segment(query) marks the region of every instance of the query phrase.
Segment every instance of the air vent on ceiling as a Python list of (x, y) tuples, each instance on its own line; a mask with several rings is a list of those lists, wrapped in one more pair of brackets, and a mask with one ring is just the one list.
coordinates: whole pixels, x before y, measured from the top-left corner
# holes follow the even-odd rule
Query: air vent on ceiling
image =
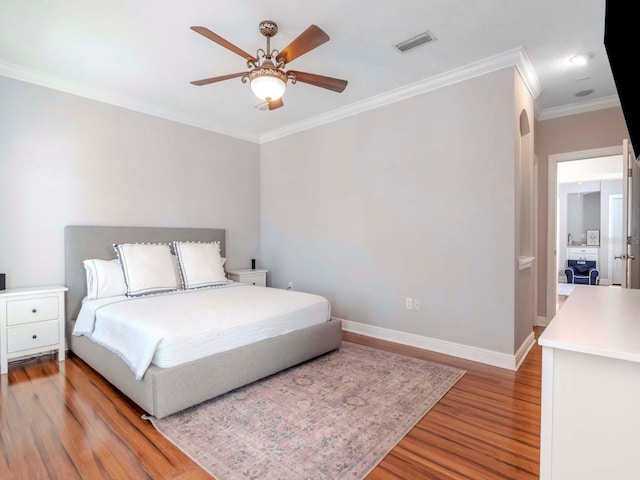
[(395, 47), (397, 49), (402, 53), (435, 40), (435, 37), (428, 31), (426, 31), (409, 39), (400, 43), (396, 44)]

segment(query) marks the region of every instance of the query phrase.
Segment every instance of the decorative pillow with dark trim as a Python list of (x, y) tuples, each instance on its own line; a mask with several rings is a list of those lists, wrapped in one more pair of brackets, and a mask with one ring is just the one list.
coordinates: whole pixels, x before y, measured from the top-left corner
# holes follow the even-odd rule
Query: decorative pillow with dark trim
[(223, 266), (223, 260), (220, 253), (220, 242), (192, 242), (174, 241), (174, 250), (177, 256), (181, 274), (182, 284), (185, 289), (190, 289), (223, 284), (227, 282)]
[(119, 258), (127, 289), (127, 296), (140, 296), (146, 294), (177, 290), (178, 284), (170, 247), (170, 244), (160, 243), (134, 243), (132, 244), (114, 244), (114, 248)]

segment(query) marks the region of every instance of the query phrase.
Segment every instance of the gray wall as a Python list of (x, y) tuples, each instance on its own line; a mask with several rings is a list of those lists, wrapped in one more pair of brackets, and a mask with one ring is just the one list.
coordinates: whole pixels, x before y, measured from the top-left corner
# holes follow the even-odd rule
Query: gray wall
[[(506, 69), (261, 145), (261, 179), (262, 265), (270, 270), (271, 285), (282, 287), (293, 281), (295, 289), (323, 294), (331, 301), (334, 316), (362, 323), (513, 354), (514, 346), (515, 177), (514, 69)], [(404, 297), (420, 298), (422, 311), (405, 311)]]
[[(514, 330), (513, 349), (517, 351), (532, 334), (536, 315), (535, 310), (535, 264), (530, 268), (519, 270), (519, 257), (535, 257), (535, 199), (534, 186), (535, 182), (534, 153), (534, 99), (516, 70), (514, 70), (514, 100), (515, 154), (516, 174), (514, 181), (516, 187), (515, 198), (515, 236), (514, 240), (515, 248), (514, 269), (515, 283)], [(502, 288), (503, 282), (495, 281)]]
[(584, 226), (585, 230), (591, 230), (596, 229), (601, 230), (600, 220), (601, 220), (600, 210), (601, 202), (600, 194), (596, 193), (591, 193), (583, 195), (584, 219)]
[(0, 77), (0, 272), (6, 272), (8, 287), (64, 283), (63, 227), (68, 224), (91, 224), (190, 227), (215, 227), (227, 229), (228, 267), (246, 267), (259, 250), (260, 237), (259, 204), (259, 147), (255, 144), (26, 83)]

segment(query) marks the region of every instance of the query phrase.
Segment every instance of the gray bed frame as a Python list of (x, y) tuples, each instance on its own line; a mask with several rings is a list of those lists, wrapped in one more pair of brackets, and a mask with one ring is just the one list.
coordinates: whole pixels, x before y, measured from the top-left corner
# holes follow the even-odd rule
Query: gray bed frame
[(89, 258), (110, 259), (116, 258), (113, 243), (193, 241), (220, 241), (223, 255), (225, 246), (225, 229), (133, 227), (87, 226), (66, 226), (65, 231), (65, 271), (67, 291), (66, 296), (66, 332), (68, 348), (146, 412), (157, 418), (164, 417), (338, 348), (342, 340), (341, 321), (332, 319), (324, 323), (197, 360), (171, 368), (161, 368), (151, 365), (141, 380), (136, 380), (133, 373), (120, 357), (85, 337), (71, 335), (82, 301), (86, 294), (86, 278), (82, 261)]

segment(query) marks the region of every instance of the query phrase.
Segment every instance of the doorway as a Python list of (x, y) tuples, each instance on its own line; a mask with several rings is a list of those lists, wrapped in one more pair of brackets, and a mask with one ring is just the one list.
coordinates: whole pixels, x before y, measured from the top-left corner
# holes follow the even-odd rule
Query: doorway
[[(609, 194), (624, 193), (610, 190), (610, 185), (614, 172), (602, 166), (608, 162), (617, 164), (615, 174), (619, 186), (625, 177), (626, 170), (623, 166), (623, 145), (611, 147), (553, 155), (549, 155), (548, 199), (547, 280), (547, 322), (553, 318), (565, 298), (558, 298), (558, 283), (566, 280), (564, 272), (569, 256), (576, 252), (569, 247), (583, 247), (580, 255), (590, 255), (589, 260), (596, 262), (601, 273), (599, 285), (611, 285), (613, 279), (609, 265), (609, 219), (610, 213)], [(579, 219), (574, 224), (581, 230), (570, 232), (566, 222), (569, 199), (568, 194), (573, 194), (572, 202), (584, 201), (585, 194), (598, 191), (600, 205), (599, 218)], [(576, 168), (573, 173), (567, 174), (564, 170), (574, 162), (577, 167), (579, 162), (588, 160), (590, 167), (581, 170)], [(564, 292), (571, 291), (570, 285), (563, 285)], [(593, 206), (595, 196), (590, 201)]]

